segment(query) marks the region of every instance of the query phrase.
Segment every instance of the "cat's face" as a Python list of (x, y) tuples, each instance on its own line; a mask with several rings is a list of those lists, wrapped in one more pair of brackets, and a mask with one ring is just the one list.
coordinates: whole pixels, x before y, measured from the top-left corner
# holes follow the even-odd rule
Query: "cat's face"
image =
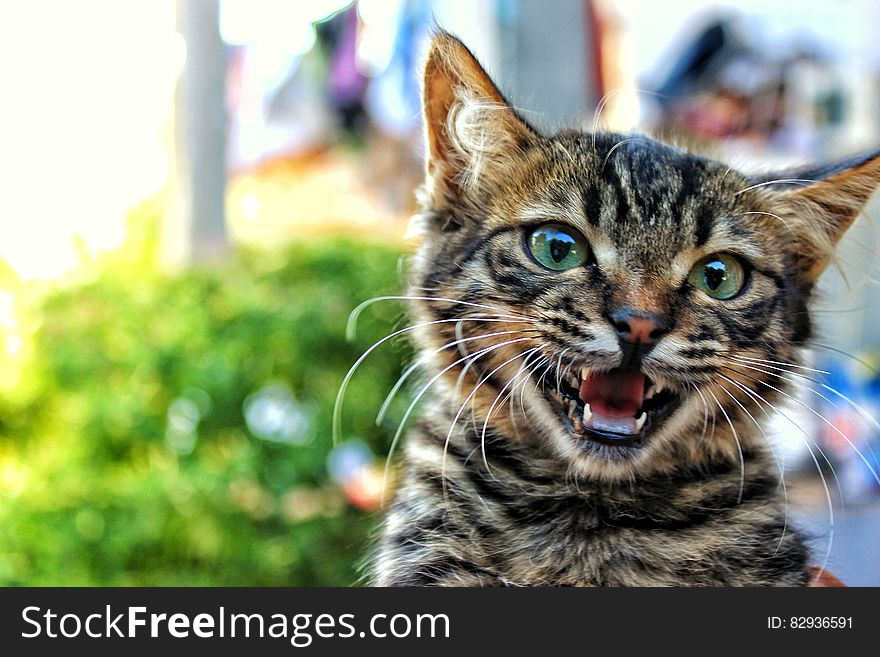
[(812, 285), (827, 258), (827, 251), (866, 200), (869, 186), (851, 177), (862, 168), (876, 182), (877, 159), (866, 159), (853, 168), (833, 172), (838, 180), (833, 192), (759, 184), (727, 167), (637, 135), (566, 133), (539, 137), (512, 112), (464, 48), (448, 36), (436, 40), (426, 71), (426, 112), (429, 146), (429, 176), (423, 201), (426, 236), (414, 269), (413, 294), (436, 298), (416, 303), (417, 320), (438, 321), (419, 332), (419, 341), (435, 369), (461, 384), (456, 403), (476, 408), (477, 425), (520, 437), (523, 424), (568, 467), (595, 477), (620, 478), (656, 471), (683, 459), (697, 464), (706, 456), (750, 448), (757, 432), (753, 421), (785, 392), (786, 383), (773, 368), (796, 361), (797, 349), (809, 335), (808, 301)]

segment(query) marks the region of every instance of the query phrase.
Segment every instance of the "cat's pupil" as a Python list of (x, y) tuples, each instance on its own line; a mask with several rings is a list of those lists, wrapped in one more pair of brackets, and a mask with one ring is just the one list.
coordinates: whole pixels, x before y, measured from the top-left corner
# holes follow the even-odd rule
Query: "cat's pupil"
[(563, 241), (558, 239), (552, 239), (549, 246), (551, 256), (554, 262), (561, 263), (571, 251), (572, 243)]
[(705, 281), (707, 286), (712, 290), (716, 290), (724, 281), (726, 277), (726, 267), (721, 261), (715, 261), (706, 264), (705, 269)]

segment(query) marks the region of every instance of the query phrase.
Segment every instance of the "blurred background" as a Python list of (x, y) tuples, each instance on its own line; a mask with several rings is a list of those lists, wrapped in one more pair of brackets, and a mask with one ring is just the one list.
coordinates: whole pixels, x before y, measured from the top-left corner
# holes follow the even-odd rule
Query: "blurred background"
[[(350, 312), (366, 298), (401, 292), (409, 243), (404, 239), (423, 165), (418, 70), (430, 26), (436, 23), (462, 36), (529, 120), (541, 127), (645, 129), (694, 145), (738, 166), (764, 169), (851, 154), (880, 146), (880, 4), (866, 0), (710, 3), (687, 0), (357, 0), (36, 1), (0, 4), (0, 281), (0, 585), (355, 585), (380, 513), (386, 455), (408, 401), (404, 392), (377, 426), (375, 415), (411, 354), (405, 340), (386, 342), (365, 360), (347, 389), (337, 444), (331, 438), (332, 404), (347, 370), (372, 343), (405, 324), (402, 306), (389, 300), (363, 311), (353, 340), (344, 331)], [(773, 435), (786, 475), (792, 522), (809, 529), (819, 562), (852, 585), (880, 585), (880, 488), (877, 476), (880, 347), (876, 223), (866, 216), (844, 241), (839, 268), (821, 281), (819, 346), (813, 350), (810, 388), (775, 424)]]

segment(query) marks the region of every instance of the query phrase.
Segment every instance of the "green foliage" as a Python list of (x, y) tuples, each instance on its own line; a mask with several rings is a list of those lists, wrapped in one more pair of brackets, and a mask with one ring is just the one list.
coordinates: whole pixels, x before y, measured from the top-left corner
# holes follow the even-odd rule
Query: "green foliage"
[[(398, 326), (402, 309), (394, 302), (377, 304), (363, 314), (355, 341), (345, 341), (347, 316), (360, 300), (400, 290), (399, 250), (370, 242), (339, 238), (307, 238), (285, 251), (238, 253), (218, 267), (165, 274), (150, 264), (150, 253), (124, 251), (93, 265), (90, 280), (45, 294), (37, 310), (26, 379), (31, 392), (26, 403), (0, 404), (0, 585), (345, 585), (354, 583), (376, 518), (353, 507), (326, 472), (333, 402), (345, 372), (368, 346)], [(399, 373), (404, 352), (392, 344), (365, 362), (347, 392), (341, 438), (357, 437), (372, 447), (380, 464), (387, 450), (388, 428), (374, 426), (375, 413)], [(296, 409), (293, 425), (272, 425), (281, 432), (259, 438), (245, 420), (245, 410), (261, 391), (279, 395)]]

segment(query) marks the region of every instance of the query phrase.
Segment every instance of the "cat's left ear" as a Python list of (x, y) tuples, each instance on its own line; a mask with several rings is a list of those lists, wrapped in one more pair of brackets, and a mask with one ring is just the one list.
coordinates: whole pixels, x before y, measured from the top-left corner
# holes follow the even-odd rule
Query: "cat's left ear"
[[(774, 191), (774, 204), (788, 224), (794, 227), (795, 254), (802, 280), (810, 283), (816, 280), (830, 261), (833, 248), (863, 209), (870, 198), (880, 185), (880, 150), (829, 165), (809, 170), (802, 170), (776, 176), (777, 183), (763, 182), (770, 187), (789, 186), (789, 191)], [(791, 184), (806, 185), (795, 189), (790, 189)]]

